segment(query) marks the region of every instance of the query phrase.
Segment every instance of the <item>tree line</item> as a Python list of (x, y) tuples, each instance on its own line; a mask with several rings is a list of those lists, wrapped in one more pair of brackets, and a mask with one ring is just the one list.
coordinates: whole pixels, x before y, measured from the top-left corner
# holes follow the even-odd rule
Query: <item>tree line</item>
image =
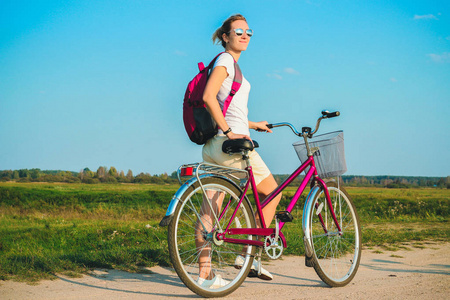
[[(35, 182), (58, 182), (94, 184), (99, 183), (141, 183), (164, 184), (172, 184), (178, 182), (176, 172), (172, 172), (170, 176), (166, 173), (155, 175), (151, 175), (148, 173), (139, 173), (136, 177), (130, 169), (126, 174), (122, 171), (118, 171), (114, 166), (108, 168), (104, 166), (100, 166), (95, 172), (86, 167), (78, 172), (55, 170), (41, 170), (36, 168), (32, 169), (8, 170), (0, 171), (0, 181)], [(396, 188), (425, 187), (450, 188), (450, 176), (444, 177), (429, 177), (407, 176), (363, 176), (345, 175), (340, 177), (346, 186), (365, 187), (373, 186), (377, 187)], [(288, 177), (288, 175), (273, 175), (279, 184)], [(292, 184), (299, 184), (303, 177), (299, 176)]]
[(56, 182), (79, 183), (93, 184), (102, 183), (138, 183), (169, 184), (178, 182), (176, 178), (176, 171), (169, 175), (166, 173), (155, 175), (151, 175), (148, 173), (139, 173), (135, 177), (130, 169), (125, 175), (124, 171), (119, 171), (113, 166), (109, 168), (101, 165), (96, 171), (92, 171), (88, 168), (84, 168), (78, 172), (55, 170), (41, 170), (37, 168), (32, 169), (6, 170), (0, 171), (0, 181), (33, 182)]
[[(341, 178), (342, 182), (347, 186), (360, 187), (375, 187), (398, 188), (428, 187), (445, 188), (450, 188), (450, 176), (444, 177), (431, 177), (409, 176), (391, 176), (387, 175), (377, 176), (342, 175)], [(275, 179), (279, 183), (286, 179), (289, 175), (274, 175)], [(299, 176), (292, 184), (299, 184), (303, 176)]]
[(392, 188), (424, 187), (450, 188), (450, 176), (444, 177), (428, 177), (406, 176), (355, 176), (347, 175), (342, 177), (344, 183), (348, 186), (374, 186)]

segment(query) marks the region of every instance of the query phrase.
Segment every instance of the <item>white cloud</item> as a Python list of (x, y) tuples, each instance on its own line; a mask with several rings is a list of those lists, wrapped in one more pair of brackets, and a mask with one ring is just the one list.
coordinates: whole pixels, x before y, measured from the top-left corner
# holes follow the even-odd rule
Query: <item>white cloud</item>
[(175, 50), (174, 53), (175, 55), (180, 56), (187, 56), (187, 54), (185, 52), (177, 50)]
[[(426, 14), (428, 15), (414, 15), (414, 20), (429, 19), (431, 19), (438, 20), (438, 19), (435, 15), (431, 14)], [(438, 15), (440, 15), (439, 13)]]
[(448, 36), (444, 39), (449, 40), (450, 40), (450, 36)]
[(299, 75), (300, 73), (296, 70), (292, 68), (288, 67), (284, 69), (284, 72), (290, 74), (295, 75)]
[(278, 80), (282, 80), (283, 78), (282, 74), (299, 75), (301, 73), (299, 72), (293, 68), (289, 67), (287, 67), (282, 70), (275, 70), (271, 73), (269, 73), (268, 72), (267, 77), (272, 78), (274, 78)]
[(284, 79), (283, 78), (282, 76), (276, 73), (270, 73), (266, 75), (270, 78), (274, 78), (280, 80)]
[(396, 81), (397, 83), (397, 79), (393, 77), (392, 78), (391, 76), (390, 81), (395, 83)]
[(450, 52), (445, 52), (441, 54), (427, 54), (429, 55), (426, 55), (430, 57), (432, 61), (439, 63), (445, 63), (450, 62)]

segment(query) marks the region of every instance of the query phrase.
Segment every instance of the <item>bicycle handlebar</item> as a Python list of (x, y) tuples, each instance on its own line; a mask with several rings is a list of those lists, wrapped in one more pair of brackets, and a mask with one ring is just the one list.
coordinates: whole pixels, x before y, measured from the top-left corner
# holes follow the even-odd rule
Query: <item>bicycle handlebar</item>
[(340, 116), (340, 112), (339, 111), (331, 112), (325, 110), (320, 113), (322, 113), (322, 117), (320, 117), (317, 121), (316, 126), (313, 132), (311, 132), (311, 128), (309, 127), (303, 127), (301, 133), (297, 131), (297, 130), (292, 124), (285, 122), (271, 124), (267, 124), (266, 126), (271, 129), (272, 128), (280, 127), (282, 126), (286, 126), (290, 127), (293, 132), (298, 136), (300, 136), (312, 138), (313, 135), (318, 131), (320, 124), (321, 120), (335, 117)]
[(322, 110), (322, 115), (326, 117), (327, 118), (331, 118), (336, 117), (340, 115), (340, 112), (339, 111), (333, 112), (330, 113), (330, 112), (324, 110), (323, 112)]

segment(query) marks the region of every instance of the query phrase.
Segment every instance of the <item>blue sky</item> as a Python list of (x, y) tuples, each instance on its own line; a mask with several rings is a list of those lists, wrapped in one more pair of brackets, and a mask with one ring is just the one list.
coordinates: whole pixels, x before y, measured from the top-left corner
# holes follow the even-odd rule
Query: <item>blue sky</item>
[[(322, 109), (340, 110), (341, 117), (322, 122), (320, 133), (344, 129), (348, 174), (361, 175), (450, 176), (449, 142), (450, 80), (450, 1), (112, 1), (4, 1), (0, 3), (0, 170), (28, 168), (55, 169), (78, 171), (86, 167), (95, 170), (100, 166), (114, 166), (119, 170), (157, 174), (175, 171), (180, 164), (201, 161), (201, 148), (187, 140), (182, 121), (182, 101), (187, 82), (197, 73), (197, 61), (209, 62), (222, 48), (211, 43), (211, 35), (227, 17), (235, 13), (243, 13), (254, 32), (250, 45), (239, 61), (243, 73), (252, 85), (249, 103), (249, 119), (254, 121), (289, 122), (297, 126), (313, 126)], [(262, 148), (258, 150), (274, 174), (291, 173), (299, 164), (292, 144), (298, 139), (286, 127), (269, 134), (251, 132)]]

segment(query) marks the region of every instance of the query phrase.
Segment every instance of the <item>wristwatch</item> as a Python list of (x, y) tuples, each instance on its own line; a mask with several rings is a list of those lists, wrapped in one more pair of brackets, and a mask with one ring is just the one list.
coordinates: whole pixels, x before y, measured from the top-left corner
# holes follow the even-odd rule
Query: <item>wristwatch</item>
[(232, 131), (231, 127), (228, 127), (230, 128), (222, 133), (225, 135), (226, 135)]

